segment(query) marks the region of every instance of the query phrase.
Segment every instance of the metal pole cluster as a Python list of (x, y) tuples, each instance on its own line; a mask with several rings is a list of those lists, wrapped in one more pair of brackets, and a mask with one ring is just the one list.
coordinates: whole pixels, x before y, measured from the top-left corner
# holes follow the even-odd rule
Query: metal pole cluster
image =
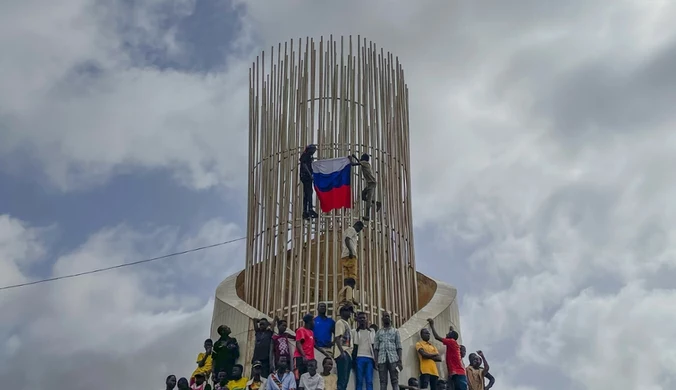
[(247, 241), (244, 300), (268, 315), (287, 319), (292, 326), (297, 325), (305, 313), (315, 311), (317, 303), (327, 301), (331, 315), (337, 310), (332, 306), (342, 285), (340, 262), (342, 230), (350, 226), (363, 215), (364, 204), (361, 200), (362, 181), (357, 167), (353, 169), (352, 184), (353, 209), (321, 213), (315, 196), (314, 203), (320, 218), (309, 221), (302, 220), (302, 185), (299, 178), (299, 157), (305, 145), (318, 144), (317, 159), (323, 159), (368, 153), (378, 181), (376, 198), (382, 201), (382, 211), (374, 214), (361, 233), (358, 246), (360, 309), (368, 313), (373, 323), (379, 323), (380, 311), (392, 311), (394, 324), (399, 326), (418, 310), (418, 299), (411, 206), (408, 93), (403, 70), (397, 58), (362, 38), (342, 37), (338, 40), (328, 39), (301, 39), (289, 41), (260, 54), (250, 69), (249, 122), (249, 175)]

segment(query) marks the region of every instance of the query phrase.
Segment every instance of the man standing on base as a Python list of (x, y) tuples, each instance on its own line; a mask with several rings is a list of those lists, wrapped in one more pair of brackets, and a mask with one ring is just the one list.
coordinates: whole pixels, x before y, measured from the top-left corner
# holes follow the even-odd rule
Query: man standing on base
[(384, 311), (381, 318), (383, 327), (376, 333), (374, 345), (375, 358), (378, 365), (379, 378), (380, 382), (380, 390), (387, 390), (388, 378), (388, 373), (393, 390), (398, 390), (399, 372), (403, 369), (401, 357), (402, 357), (402, 346), (399, 331), (392, 326), (390, 312)]
[[(348, 303), (358, 304), (354, 296), (354, 292), (356, 288), (357, 280), (357, 269), (356, 244), (358, 240), (358, 233), (362, 230), (364, 225), (361, 221), (357, 221), (353, 226), (346, 229), (343, 233), (341, 261), (344, 282), (344, 286), (339, 295), (343, 297), (342, 301), (339, 303), (342, 305)], [(344, 290), (344, 296), (342, 293)]]
[(362, 199), (365, 203), (365, 213), (363, 217), (363, 221), (369, 221), (371, 216), (371, 208), (374, 203), (376, 207), (376, 212), (380, 211), (382, 205), (380, 201), (375, 201), (375, 192), (377, 185), (377, 181), (373, 172), (369, 159), (370, 160), (369, 154), (364, 153), (359, 160), (354, 154), (350, 156), (352, 166), (360, 166), (361, 175), (364, 180), (364, 188), (362, 192)]
[(446, 347), (446, 363), (448, 370), (448, 382), (452, 385), (455, 390), (468, 390), (468, 384), (465, 369), (463, 366), (460, 350), (460, 346), (457, 341), (460, 335), (451, 326), (446, 338), (442, 338), (436, 331), (434, 327), (434, 322), (432, 319), (428, 319), (431, 331), (435, 339), (443, 343)]

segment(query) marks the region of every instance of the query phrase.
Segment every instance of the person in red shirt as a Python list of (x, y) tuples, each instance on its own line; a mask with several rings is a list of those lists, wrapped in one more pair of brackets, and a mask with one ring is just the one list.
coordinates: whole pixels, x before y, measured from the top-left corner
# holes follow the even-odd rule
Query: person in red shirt
[(468, 390), (468, 386), (465, 369), (461, 359), (460, 346), (457, 341), (459, 336), (458, 332), (454, 330), (452, 326), (450, 328), (446, 338), (442, 338), (436, 331), (434, 327), (434, 322), (432, 319), (428, 319), (431, 331), (436, 340), (438, 340), (446, 346), (446, 362), (449, 377), (448, 381), (453, 384), (453, 388), (456, 390)]
[[(312, 314), (306, 314), (303, 318), (304, 326), (300, 328), (296, 331), (296, 347), (294, 353), (296, 379), (298, 380), (302, 374), (307, 373), (307, 362), (315, 359), (315, 343), (313, 330), (314, 326), (314, 318)], [(331, 357), (325, 350), (320, 347), (316, 347), (321, 353), (328, 357)]]

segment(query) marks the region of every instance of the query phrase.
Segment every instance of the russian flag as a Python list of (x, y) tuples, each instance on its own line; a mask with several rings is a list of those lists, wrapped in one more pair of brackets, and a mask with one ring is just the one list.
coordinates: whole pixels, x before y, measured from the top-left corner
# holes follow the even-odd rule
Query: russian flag
[(322, 212), (330, 212), (331, 210), (343, 208), (351, 208), (352, 203), (351, 194), (351, 163), (349, 157), (341, 157), (341, 158), (317, 160), (312, 163), (314, 184), (317, 196), (319, 200)]

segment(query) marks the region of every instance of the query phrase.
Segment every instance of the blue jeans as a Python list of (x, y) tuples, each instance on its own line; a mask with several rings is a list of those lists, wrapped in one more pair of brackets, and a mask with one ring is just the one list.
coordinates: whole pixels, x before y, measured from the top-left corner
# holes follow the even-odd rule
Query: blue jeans
[(451, 377), (451, 381), (453, 385), (454, 390), (468, 390), (468, 384), (467, 379), (465, 375), (452, 375)]
[(364, 383), (366, 386), (366, 390), (373, 390), (373, 382), (374, 360), (370, 358), (366, 357), (356, 357), (356, 390), (363, 390)]
[(335, 359), (337, 366), (337, 390), (346, 390), (348, 385), (351, 368), (352, 364), (351, 357), (348, 353), (343, 353), (342, 355)]

